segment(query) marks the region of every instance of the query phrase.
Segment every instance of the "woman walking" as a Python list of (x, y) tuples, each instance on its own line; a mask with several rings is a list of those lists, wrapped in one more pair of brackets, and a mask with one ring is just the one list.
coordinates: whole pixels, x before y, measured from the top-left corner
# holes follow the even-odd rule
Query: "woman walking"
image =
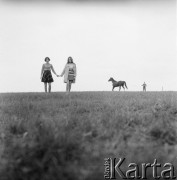
[(43, 64), (41, 72), (41, 82), (44, 82), (44, 88), (46, 93), (47, 91), (47, 82), (48, 84), (48, 91), (50, 94), (51, 90), (51, 83), (54, 81), (52, 76), (51, 71), (51, 69), (53, 73), (57, 76), (58, 76), (55, 71), (52, 64), (49, 63), (50, 60), (48, 56), (47, 58), (46, 56), (45, 61), (47, 63)]
[(70, 92), (72, 83), (75, 83), (76, 79), (76, 65), (73, 61), (72, 57), (68, 57), (67, 64), (65, 66), (63, 71), (60, 76), (63, 76), (64, 74), (64, 83), (66, 83), (66, 91), (69, 92)]

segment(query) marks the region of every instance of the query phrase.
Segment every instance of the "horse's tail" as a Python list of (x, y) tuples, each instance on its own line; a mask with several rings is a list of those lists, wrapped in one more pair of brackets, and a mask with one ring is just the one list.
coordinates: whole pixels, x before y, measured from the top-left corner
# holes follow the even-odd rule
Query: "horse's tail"
[(126, 88), (128, 89), (127, 84), (126, 86), (126, 82), (124, 83)]

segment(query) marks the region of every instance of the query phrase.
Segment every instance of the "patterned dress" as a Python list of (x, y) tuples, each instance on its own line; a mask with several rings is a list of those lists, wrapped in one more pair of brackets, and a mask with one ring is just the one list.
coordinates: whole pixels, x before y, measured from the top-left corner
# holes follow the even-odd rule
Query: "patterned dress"
[(44, 70), (42, 77), (41, 82), (48, 83), (54, 82), (52, 75), (51, 70), (50, 70), (52, 66), (46, 67), (45, 66), (46, 65), (42, 65), (44, 66)]
[(41, 81), (45, 83), (49, 83), (54, 82), (52, 75), (50, 70), (45, 70), (43, 74), (42, 80)]
[[(76, 74), (77, 76), (76, 69), (76, 64), (74, 63), (69, 63), (71, 64), (66, 64), (64, 69), (63, 70), (62, 74), (60, 75), (63, 76), (64, 74), (64, 83), (68, 83), (68, 81), (73, 82), (71, 83), (75, 83), (76, 79)], [(70, 76), (74, 76), (74, 79), (73, 80), (69, 80), (70, 78), (69, 79)]]

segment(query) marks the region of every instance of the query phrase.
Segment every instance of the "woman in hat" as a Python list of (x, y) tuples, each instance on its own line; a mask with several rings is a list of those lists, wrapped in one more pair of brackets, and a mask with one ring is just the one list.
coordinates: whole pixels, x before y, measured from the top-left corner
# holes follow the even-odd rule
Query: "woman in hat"
[(72, 57), (68, 57), (67, 64), (65, 66), (63, 71), (60, 76), (63, 76), (64, 74), (64, 83), (66, 83), (66, 91), (69, 92), (70, 92), (72, 83), (75, 83), (76, 79), (76, 65), (73, 61)]
[(52, 79), (51, 69), (53, 73), (57, 76), (58, 76), (55, 71), (52, 64), (49, 63), (50, 60), (49, 57), (46, 57), (45, 60), (46, 63), (43, 64), (41, 72), (41, 82), (44, 82), (44, 88), (46, 93), (47, 91), (47, 82), (48, 84), (48, 91), (50, 94), (51, 90), (51, 83), (54, 82), (53, 77)]

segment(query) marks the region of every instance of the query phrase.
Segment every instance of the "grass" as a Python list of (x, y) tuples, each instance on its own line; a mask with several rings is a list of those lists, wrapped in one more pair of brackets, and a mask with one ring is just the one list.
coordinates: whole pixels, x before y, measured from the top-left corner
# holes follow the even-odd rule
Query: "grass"
[[(137, 164), (146, 163), (153, 163), (155, 158), (161, 163), (170, 162), (176, 166), (177, 146), (177, 92), (75, 92), (68, 95), (64, 93), (53, 93), (49, 94), (41, 93), (18, 93), (0, 94), (0, 101), (0, 180), (56, 180), (60, 179), (65, 180), (99, 180), (104, 179), (104, 158), (109, 157), (116, 158), (125, 157), (126, 161), (122, 167), (124, 170), (127, 166), (128, 162), (136, 162)], [(149, 180), (152, 176), (149, 172), (148, 176)]]

